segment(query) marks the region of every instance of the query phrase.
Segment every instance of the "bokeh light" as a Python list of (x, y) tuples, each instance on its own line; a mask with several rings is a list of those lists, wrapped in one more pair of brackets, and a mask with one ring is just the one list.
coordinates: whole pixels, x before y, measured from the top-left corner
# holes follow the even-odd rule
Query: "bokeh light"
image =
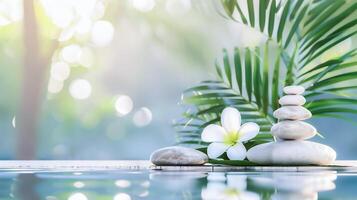
[(61, 54), (63, 60), (69, 63), (75, 63), (79, 61), (81, 56), (82, 50), (80, 46), (76, 44), (73, 44), (66, 46), (62, 49)]
[(152, 119), (152, 113), (149, 108), (143, 107), (136, 111), (133, 118), (133, 120), (134, 124), (139, 127), (147, 126), (147, 125), (151, 123)]
[(60, 81), (50, 78), (48, 85), (48, 89), (47, 87), (49, 93), (55, 94), (60, 92), (63, 88), (63, 83), (64, 82)]
[(81, 18), (77, 24), (75, 28), (76, 33), (81, 34), (85, 34), (90, 32), (92, 24), (92, 22), (89, 18), (85, 17), (83, 18)]
[(133, 102), (131, 98), (129, 96), (125, 95), (121, 95), (116, 99), (115, 104), (115, 108), (119, 116), (123, 116), (126, 115), (132, 111), (133, 107)]
[(84, 183), (80, 181), (77, 181), (73, 183), (73, 186), (76, 188), (82, 188), (86, 185)]
[(152, 10), (155, 6), (155, 1), (153, 0), (132, 0), (132, 4), (134, 8), (140, 11), (146, 12)]
[(75, 193), (71, 195), (68, 199), (69, 200), (88, 200), (87, 196), (82, 193)]
[(22, 19), (22, 12), (21, 5), (22, 1), (20, 0), (3, 0), (1, 1), (0, 2), (0, 26), (5, 26)]
[(145, 191), (139, 194), (138, 196), (141, 197), (147, 197), (149, 195), (149, 191), (147, 190), (145, 190)]
[(61, 1), (53, 0), (41, 0), (42, 4), (44, 7), (46, 13), (51, 19), (54, 25), (55, 25), (60, 28), (64, 28), (70, 25), (75, 16), (74, 17), (75, 14), (71, 6), (71, 5), (70, 1), (66, 0)]
[(84, 99), (86, 99), (91, 95), (92, 87), (88, 80), (82, 79), (76, 79), (78, 80), (74, 80), (70, 85), (69, 89), (70, 93), (73, 98), (81, 100)]
[(130, 195), (129, 195), (125, 193), (119, 193), (114, 196), (114, 200), (131, 200), (131, 199)]
[(12, 124), (13, 128), (16, 128), (16, 117), (15, 115), (12, 119)]
[(50, 71), (51, 78), (52, 78), (58, 81), (63, 81), (67, 79), (69, 77), (70, 73), (70, 67), (67, 63), (63, 62), (56, 62), (52, 64), (51, 69), (51, 73)]
[(130, 181), (126, 180), (118, 180), (114, 182), (116, 183), (115, 184), (117, 187), (124, 188), (130, 187), (131, 184)]
[(112, 24), (110, 22), (102, 20), (98, 20), (100, 21), (95, 22), (94, 26), (93, 24), (91, 39), (94, 44), (101, 47), (104, 46), (108, 45), (113, 39), (114, 33), (114, 28)]

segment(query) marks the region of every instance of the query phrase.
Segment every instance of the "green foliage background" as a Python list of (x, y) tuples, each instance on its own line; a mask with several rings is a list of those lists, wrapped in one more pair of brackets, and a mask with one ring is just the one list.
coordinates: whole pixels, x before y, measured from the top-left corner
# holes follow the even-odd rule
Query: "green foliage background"
[(306, 89), (305, 96), (307, 100), (305, 107), (311, 111), (314, 117), (333, 117), (352, 121), (349, 116), (357, 113), (356, 81), (357, 77), (356, 47), (340, 55), (323, 59), (330, 49), (355, 36), (357, 19), (356, 14), (357, 2), (348, 0), (288, 0), (284, 1), (270, 0), (260, 0), (258, 4), (252, 0), (222, 0), (221, 2), (224, 12), (220, 13), (223, 17), (259, 31), (267, 38), (265, 44), (256, 47), (234, 48), (233, 53), (223, 48), (222, 57), (215, 62), (217, 79), (203, 81), (199, 84), (183, 92), (183, 104), (188, 105), (189, 109), (183, 114), (184, 118), (174, 125), (178, 130), (178, 139), (180, 144), (187, 144), (202, 147), (208, 146), (200, 138), (203, 128), (212, 123), (219, 123), (221, 111), (228, 106), (234, 106), (241, 112), (243, 121), (252, 121), (258, 123), (261, 127), (261, 132), (256, 138), (245, 144), (248, 149), (255, 145), (271, 141), (270, 127), (277, 121), (272, 116), (272, 112), (279, 107), (278, 100), (282, 93), (282, 87), (289, 85), (303, 85)]

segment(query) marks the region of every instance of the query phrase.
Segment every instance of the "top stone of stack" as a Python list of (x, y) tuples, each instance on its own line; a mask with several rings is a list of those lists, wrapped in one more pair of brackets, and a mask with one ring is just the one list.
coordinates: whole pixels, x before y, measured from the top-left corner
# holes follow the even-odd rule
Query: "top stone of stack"
[(304, 87), (300, 86), (296, 86), (292, 85), (293, 86), (287, 86), (283, 88), (283, 92), (286, 94), (291, 95), (299, 95), (303, 94), (305, 90)]
[(306, 99), (301, 95), (305, 91), (304, 87), (300, 86), (287, 86), (283, 88), (283, 90), (286, 95), (282, 97), (279, 100), (279, 104), (283, 107), (281, 107), (273, 112), (273, 116), (278, 119), (281, 120), (303, 120), (311, 118), (312, 115), (310, 111), (302, 106), (306, 103)]

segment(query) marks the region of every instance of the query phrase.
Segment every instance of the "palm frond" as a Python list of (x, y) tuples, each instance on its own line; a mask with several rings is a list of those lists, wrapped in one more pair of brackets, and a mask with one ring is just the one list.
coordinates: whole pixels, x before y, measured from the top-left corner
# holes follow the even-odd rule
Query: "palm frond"
[[(259, 136), (255, 138), (255, 142), (264, 142), (271, 141), (272, 137), (269, 132), (271, 127), (275, 120), (272, 116), (272, 105), (278, 106), (274, 101), (280, 97), (280, 86), (281, 82), (277, 79), (270, 78), (271, 76), (269, 58), (269, 43), (267, 43), (264, 49), (257, 48), (253, 49), (247, 48), (242, 49), (234, 48), (233, 56), (229, 56), (228, 51), (224, 48), (222, 62), (216, 62), (216, 68), (218, 80), (212, 81), (203, 81), (198, 85), (184, 91), (183, 103), (196, 109), (184, 114), (188, 123), (189, 124), (194, 122), (200, 124), (193, 127), (189, 126), (189, 131), (187, 131), (188, 127), (186, 123), (181, 123), (181, 127), (176, 125), (181, 131), (186, 130), (183, 132), (179, 132), (179, 137), (186, 137), (187, 132), (197, 136), (198, 140), (204, 127), (213, 122), (219, 122), (221, 113), (224, 108), (228, 106), (234, 106), (241, 112), (243, 120), (255, 122), (261, 126), (261, 132)], [(276, 54), (276, 60), (274, 74), (280, 74), (280, 54)]]
[(353, 47), (350, 51), (328, 59), (322, 58), (327, 52), (356, 34), (357, 18), (356, 19), (357, 2), (349, 0), (287, 0), (283, 1), (269, 0), (261, 0), (256, 4), (251, 0), (220, 0), (227, 18), (243, 24), (261, 32), (269, 38), (265, 44), (254, 48), (234, 48), (233, 52), (224, 49), (222, 59), (215, 62), (217, 80), (211, 80), (203, 81), (198, 85), (184, 91), (183, 103), (189, 107), (188, 111), (183, 114), (184, 118), (174, 125), (179, 131), (178, 138), (180, 143), (193, 145), (206, 146), (200, 139), (202, 129), (210, 123), (220, 123), (220, 114), (225, 107), (233, 106), (239, 109), (244, 120), (258, 123), (261, 127), (261, 133), (257, 138), (245, 144), (247, 148), (262, 143), (273, 140), (269, 130), (275, 121), (271, 113), (279, 107), (278, 100), (281, 95), (282, 88), (287, 85), (297, 84), (302, 85), (306, 88), (305, 96), (307, 100), (306, 106), (313, 113), (313, 117), (333, 117), (347, 120), (351, 120), (348, 115), (357, 115), (357, 62), (356, 58), (357, 48)]

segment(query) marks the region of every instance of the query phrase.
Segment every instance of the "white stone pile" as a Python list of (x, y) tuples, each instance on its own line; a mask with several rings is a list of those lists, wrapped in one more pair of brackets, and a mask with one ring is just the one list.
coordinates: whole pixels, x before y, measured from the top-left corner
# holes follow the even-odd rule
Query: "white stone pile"
[(280, 121), (271, 128), (271, 133), (276, 137), (282, 140), (304, 140), (315, 136), (317, 132), (315, 128), (311, 125), (307, 123), (302, 121), (311, 118), (312, 113), (301, 105), (305, 105), (306, 99), (301, 95), (304, 91), (304, 88), (300, 86), (289, 86), (282, 89), (286, 95), (279, 99), (280, 108), (276, 110), (272, 115)]
[(314, 137), (317, 133), (316, 128), (309, 123), (302, 121), (311, 118), (312, 115), (310, 111), (302, 106), (306, 103), (306, 99), (302, 95), (305, 90), (302, 86), (286, 86), (283, 90), (286, 95), (279, 99), (280, 108), (273, 113), (274, 117), (278, 119), (278, 123), (271, 128), (271, 133), (277, 138), (277, 142), (272, 142), (258, 145), (250, 149), (247, 154), (249, 160), (258, 164), (293, 165), (327, 165), (332, 163), (336, 157), (335, 151), (331, 148), (325, 145), (304, 140)]

